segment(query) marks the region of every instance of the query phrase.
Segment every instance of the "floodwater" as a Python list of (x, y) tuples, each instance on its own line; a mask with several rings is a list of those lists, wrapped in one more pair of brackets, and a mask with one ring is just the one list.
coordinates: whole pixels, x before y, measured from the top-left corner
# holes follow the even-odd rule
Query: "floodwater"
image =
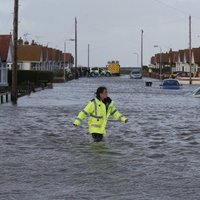
[[(181, 91), (165, 91), (159, 89), (159, 82), (154, 82), (152, 88), (145, 88), (145, 80), (130, 80), (128, 76), (113, 78), (97, 78), (91, 79), (85, 78), (59, 85), (55, 85), (53, 90), (45, 90), (20, 99), (17, 106), (6, 104), (0, 106), (0, 200), (7, 200), (99, 200), (195, 200), (200, 199), (200, 100), (193, 98), (185, 94), (199, 86), (185, 86)], [(76, 116), (94, 95), (96, 88), (102, 85), (108, 86), (110, 92), (110, 96), (115, 102), (118, 109), (130, 119), (128, 124), (119, 123), (111, 119), (108, 124), (108, 134), (103, 143), (93, 143), (87, 132), (87, 122), (78, 128), (73, 127), (73, 121)]]

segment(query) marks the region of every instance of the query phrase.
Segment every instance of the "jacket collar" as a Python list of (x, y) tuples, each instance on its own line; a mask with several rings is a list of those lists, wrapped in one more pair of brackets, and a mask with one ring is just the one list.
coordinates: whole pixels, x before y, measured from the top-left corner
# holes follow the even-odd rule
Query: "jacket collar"
[(100, 101), (101, 101), (106, 104), (110, 104), (112, 101), (113, 100), (109, 97), (103, 101), (98, 97), (95, 98), (98, 99)]

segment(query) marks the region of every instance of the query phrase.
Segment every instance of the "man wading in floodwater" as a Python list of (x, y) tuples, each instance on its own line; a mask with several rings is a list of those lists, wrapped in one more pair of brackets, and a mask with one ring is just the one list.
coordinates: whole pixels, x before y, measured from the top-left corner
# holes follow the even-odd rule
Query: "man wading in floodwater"
[(83, 111), (80, 112), (77, 118), (74, 123), (74, 126), (79, 126), (86, 117), (89, 116), (88, 122), (89, 128), (89, 132), (92, 136), (93, 137), (95, 142), (100, 142), (106, 134), (106, 126), (109, 116), (112, 115), (114, 119), (127, 123), (128, 121), (129, 120), (118, 111), (116, 109), (114, 103), (108, 96), (108, 92), (106, 87), (99, 87), (97, 90), (96, 94), (96, 98), (89, 102), (87, 106), (85, 107)]

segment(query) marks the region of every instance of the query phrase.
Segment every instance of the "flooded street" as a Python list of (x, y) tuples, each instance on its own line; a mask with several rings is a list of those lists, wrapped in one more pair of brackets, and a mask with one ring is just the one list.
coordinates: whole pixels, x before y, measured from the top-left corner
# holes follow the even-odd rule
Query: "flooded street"
[[(199, 199), (200, 193), (199, 189), (200, 185), (200, 111), (200, 99), (193, 98), (185, 94), (199, 86), (185, 86), (179, 91), (165, 91), (159, 89), (159, 82), (153, 82), (153, 88), (145, 88), (145, 80), (130, 80), (128, 76), (114, 78), (99, 78), (91, 79), (85, 78), (63, 84), (55, 85), (53, 90), (45, 90), (20, 99), (17, 107), (6, 103), (0, 107), (0, 200), (76, 200), (83, 199), (100, 200), (104, 199), (113, 200), (193, 200)], [(124, 124), (114, 121), (111, 117), (108, 126), (107, 136), (104, 142), (97, 144), (93, 142), (87, 132), (87, 120), (80, 128), (73, 127), (73, 122), (76, 116), (93, 97), (97, 87), (102, 85), (107, 86), (111, 97), (115, 102), (118, 109), (129, 118), (129, 124)]]

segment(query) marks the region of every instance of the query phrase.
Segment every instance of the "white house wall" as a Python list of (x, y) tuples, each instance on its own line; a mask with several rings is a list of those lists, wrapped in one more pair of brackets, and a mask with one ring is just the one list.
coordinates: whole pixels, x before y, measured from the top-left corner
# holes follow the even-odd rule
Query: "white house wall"
[(0, 86), (7, 86), (8, 84), (8, 71), (7, 64), (5, 63), (1, 63), (0, 61)]
[[(190, 65), (187, 63), (177, 63), (176, 66), (176, 71), (179, 71), (190, 72)], [(197, 66), (196, 64), (192, 66), (192, 73), (193, 73), (197, 72), (198, 68), (198, 64)]]
[(24, 63), (20, 63), (20, 69), (23, 70), (31, 70), (31, 63), (29, 62), (22, 62)]
[(11, 40), (8, 52), (7, 61), (7, 63), (12, 63), (13, 58), (12, 57), (12, 42)]

